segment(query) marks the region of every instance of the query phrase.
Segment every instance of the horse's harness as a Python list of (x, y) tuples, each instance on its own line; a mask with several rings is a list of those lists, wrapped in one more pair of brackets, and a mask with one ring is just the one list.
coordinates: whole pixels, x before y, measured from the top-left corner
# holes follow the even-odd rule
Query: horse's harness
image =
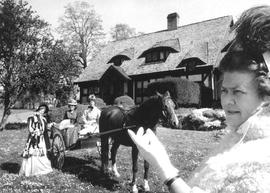
[(89, 136), (94, 137), (96, 136), (99, 137), (103, 135), (109, 134), (121, 131), (126, 131), (124, 130), (132, 129), (137, 127), (137, 125), (132, 125), (126, 126), (128, 118), (127, 119), (127, 114), (128, 110), (124, 110), (123, 108), (119, 107), (120, 111), (122, 112), (124, 116), (124, 120), (122, 126), (123, 127), (118, 128), (108, 131), (106, 131), (98, 133), (94, 133)]
[[(137, 127), (137, 125), (132, 125), (126, 126), (128, 119), (127, 114), (128, 110), (124, 110), (123, 108), (119, 107), (120, 111), (122, 112), (124, 116), (124, 120), (122, 126), (122, 127), (108, 131), (98, 133), (94, 133), (90, 136), (96, 137), (94, 136), (99, 136), (97, 137), (104, 135), (113, 133), (121, 131), (126, 131), (124, 130), (132, 129)], [(162, 101), (162, 115), (165, 117), (163, 118), (167, 118), (168, 115), (165, 104)]]

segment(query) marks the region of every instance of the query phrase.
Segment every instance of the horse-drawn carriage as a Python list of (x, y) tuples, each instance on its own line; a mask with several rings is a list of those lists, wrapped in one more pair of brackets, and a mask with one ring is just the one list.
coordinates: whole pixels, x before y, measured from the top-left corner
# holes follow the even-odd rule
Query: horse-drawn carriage
[[(163, 95), (158, 94), (158, 95), (151, 97), (140, 105), (126, 112), (122, 108), (115, 106), (111, 106), (103, 109), (99, 119), (99, 129), (100, 133), (92, 133), (86, 138), (78, 140), (78, 148), (82, 148), (82, 143), (87, 142), (85, 148), (96, 147), (100, 154), (101, 158), (101, 170), (106, 173), (109, 169), (108, 166), (109, 156), (108, 154), (110, 150), (111, 152), (112, 171), (115, 176), (119, 176), (116, 165), (116, 153), (120, 145), (123, 145), (132, 147), (132, 167), (133, 175), (132, 180), (133, 188), (132, 186), (133, 192), (137, 192), (136, 179), (138, 154), (138, 150), (127, 133), (127, 128), (135, 131), (140, 127), (152, 129), (155, 133), (156, 129), (156, 126), (160, 118), (169, 122), (173, 126), (178, 126), (178, 120), (174, 111), (175, 105), (168, 92)], [(53, 167), (60, 169), (63, 167), (65, 156), (65, 151), (70, 149), (70, 147), (66, 147), (63, 135), (63, 131), (60, 131), (58, 127), (53, 126), (51, 130), (51, 151), (49, 152)], [(149, 190), (148, 180), (147, 182), (149, 165), (145, 160), (144, 190)], [(102, 144), (100, 146), (96, 144)], [(109, 148), (110, 144), (112, 148)]]
[(52, 163), (53, 168), (62, 169), (63, 165), (64, 165), (65, 153), (68, 151), (86, 148), (94, 148), (96, 147), (98, 151), (100, 155), (100, 140), (99, 133), (91, 133), (86, 136), (83, 138), (79, 138), (75, 144), (68, 146), (68, 145), (65, 140), (65, 133), (67, 130), (67, 128), (63, 129), (60, 129), (58, 124), (54, 124), (51, 128), (49, 133), (51, 146), (49, 153), (49, 157)]

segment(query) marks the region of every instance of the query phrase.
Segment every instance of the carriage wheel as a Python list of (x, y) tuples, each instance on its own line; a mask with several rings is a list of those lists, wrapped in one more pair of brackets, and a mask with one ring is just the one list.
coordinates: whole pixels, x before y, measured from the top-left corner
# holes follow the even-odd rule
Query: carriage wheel
[(101, 143), (98, 139), (96, 143), (97, 150), (100, 156), (101, 156)]
[(60, 132), (58, 131), (56, 131), (53, 136), (52, 149), (52, 163), (53, 167), (58, 169), (62, 169), (63, 165), (64, 165), (65, 153), (65, 144), (62, 136)]

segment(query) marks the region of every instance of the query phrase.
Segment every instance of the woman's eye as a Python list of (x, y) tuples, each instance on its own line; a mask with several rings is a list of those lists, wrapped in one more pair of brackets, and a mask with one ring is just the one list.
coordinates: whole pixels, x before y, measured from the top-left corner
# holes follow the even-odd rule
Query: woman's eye
[(234, 89), (233, 94), (242, 94), (245, 93), (241, 90), (235, 90)]
[(226, 92), (227, 94), (227, 90), (225, 89), (221, 89), (221, 93), (225, 94)]

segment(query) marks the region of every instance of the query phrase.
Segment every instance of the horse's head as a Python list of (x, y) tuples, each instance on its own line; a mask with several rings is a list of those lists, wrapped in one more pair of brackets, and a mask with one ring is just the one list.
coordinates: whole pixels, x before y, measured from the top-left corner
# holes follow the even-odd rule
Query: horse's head
[(174, 127), (178, 127), (179, 121), (174, 110), (176, 106), (170, 95), (170, 94), (167, 90), (163, 95), (157, 92), (157, 95), (161, 98), (162, 104), (162, 118)]

